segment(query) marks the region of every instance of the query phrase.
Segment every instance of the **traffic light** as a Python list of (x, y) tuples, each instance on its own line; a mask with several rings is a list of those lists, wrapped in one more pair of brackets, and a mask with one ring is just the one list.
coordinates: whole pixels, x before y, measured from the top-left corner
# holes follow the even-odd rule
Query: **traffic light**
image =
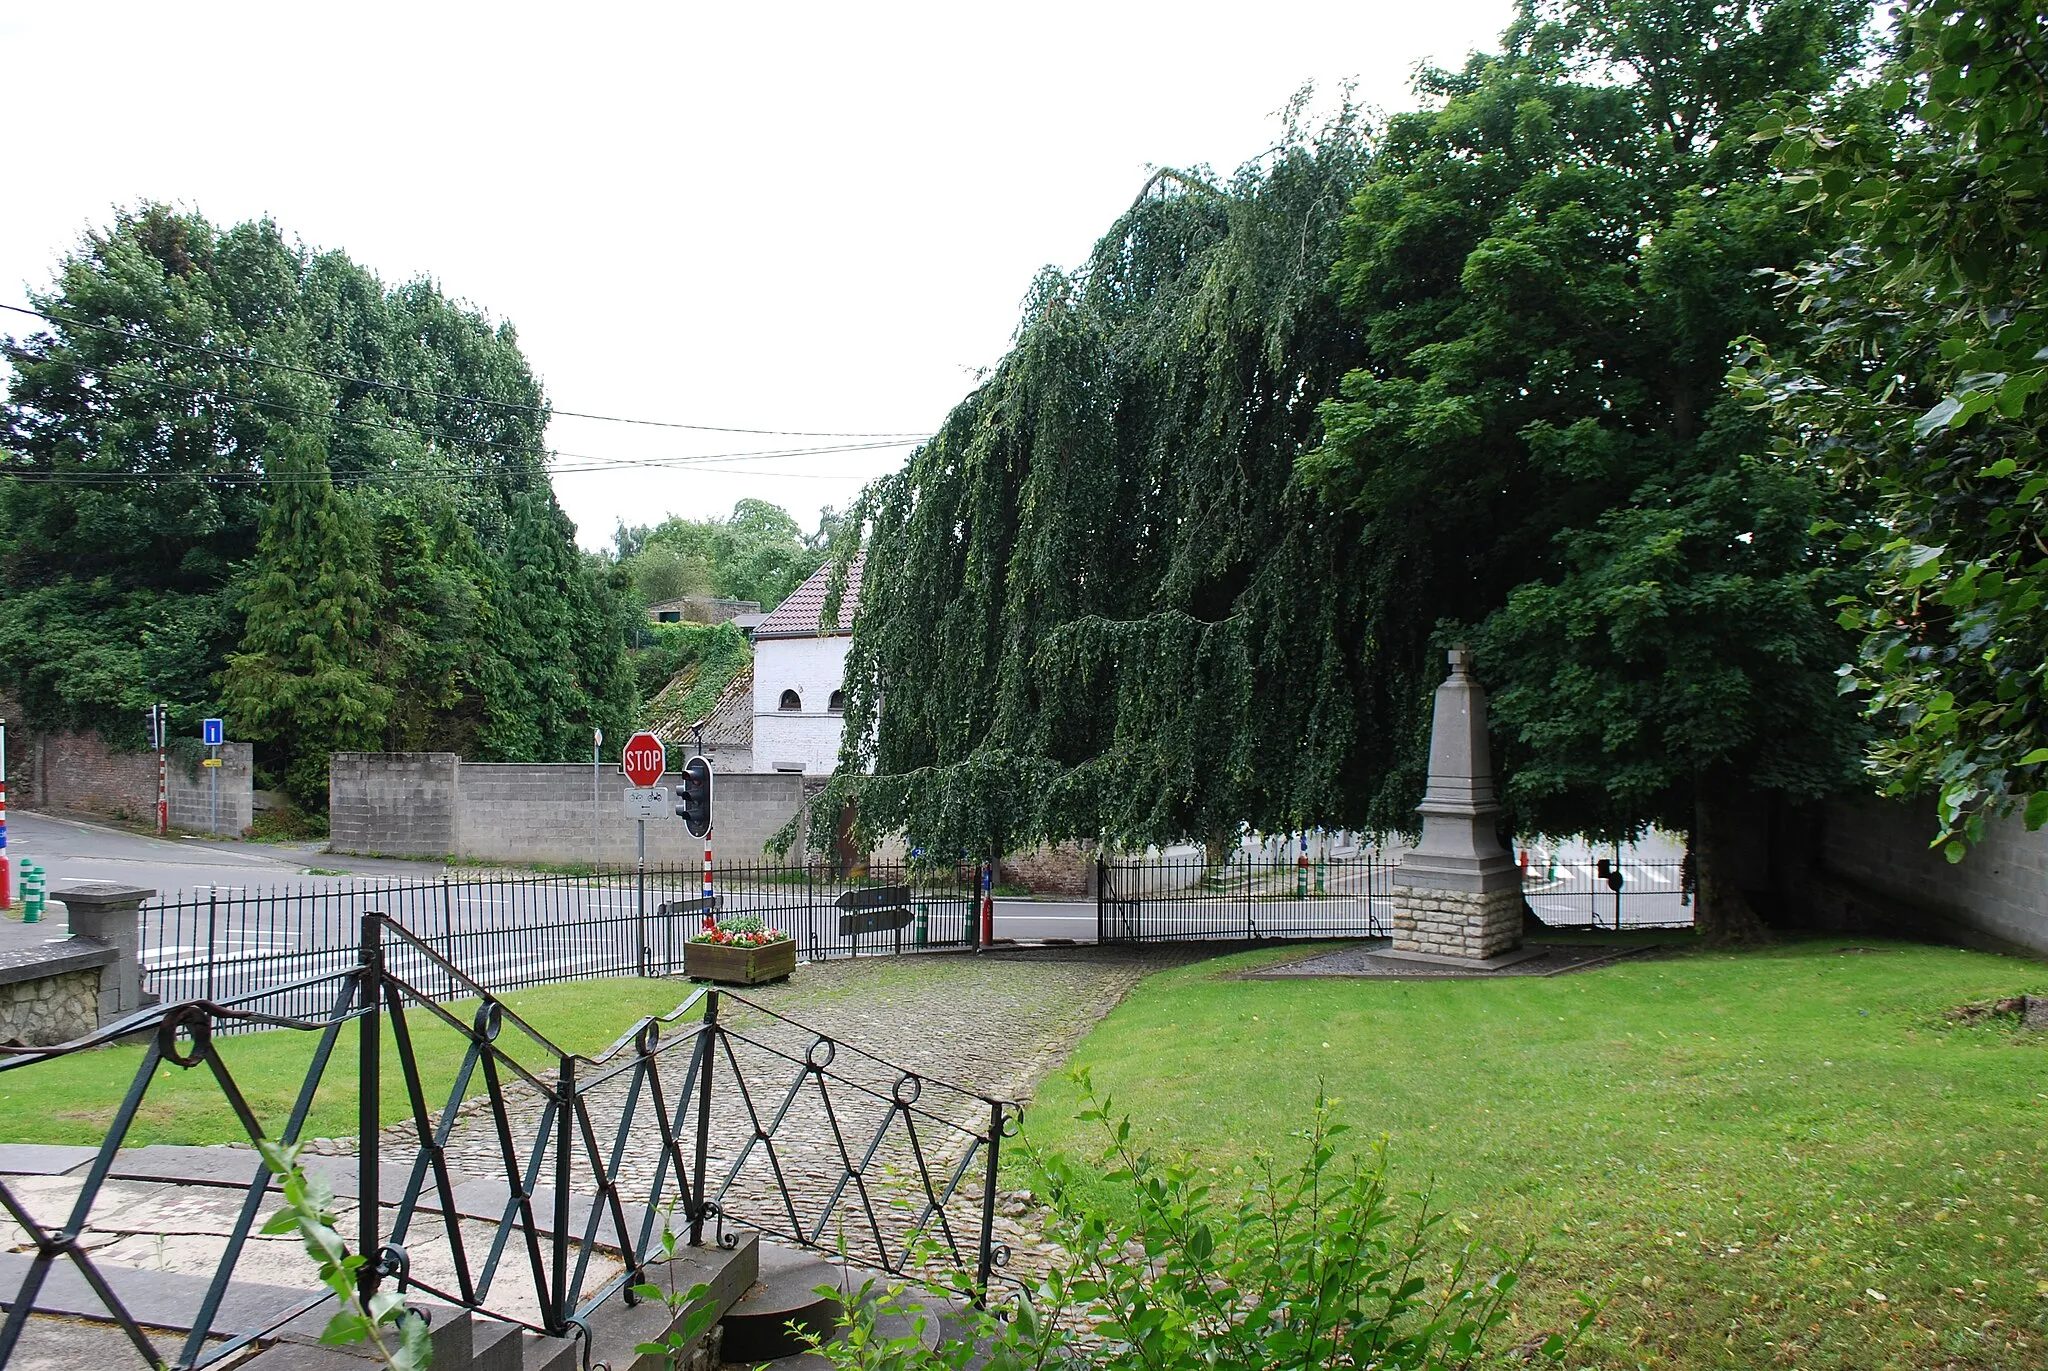
[(699, 838), (707, 836), (712, 828), (713, 771), (708, 759), (698, 756), (690, 758), (683, 769), (683, 781), (676, 789), (677, 803), (674, 813), (683, 820), (690, 835)]

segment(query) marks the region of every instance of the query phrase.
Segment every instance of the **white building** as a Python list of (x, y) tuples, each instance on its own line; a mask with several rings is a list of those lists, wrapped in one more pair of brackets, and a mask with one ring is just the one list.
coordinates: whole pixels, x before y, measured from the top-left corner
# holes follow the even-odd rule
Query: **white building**
[(756, 772), (797, 772), (817, 776), (830, 775), (836, 766), (844, 727), (844, 671), (864, 565), (864, 553), (850, 564), (835, 628), (820, 625), (832, 565), (823, 566), (754, 628), (753, 700), (754, 704), (753, 767)]

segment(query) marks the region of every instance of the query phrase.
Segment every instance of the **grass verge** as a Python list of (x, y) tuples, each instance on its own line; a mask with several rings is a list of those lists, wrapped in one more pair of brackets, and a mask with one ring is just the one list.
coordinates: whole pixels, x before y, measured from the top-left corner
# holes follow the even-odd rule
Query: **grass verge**
[[(1540, 1328), (1568, 1324), (1573, 1290), (1607, 1302), (1596, 1330), (1573, 1360), (1606, 1367), (2030, 1368), (2048, 1364), (2048, 1173), (2048, 1034), (2021, 1034), (2011, 1018), (1957, 1026), (1943, 1012), (1962, 1002), (2048, 988), (2048, 967), (1971, 952), (1885, 943), (1846, 948), (1838, 938), (1728, 954), (1687, 952), (1551, 979), (1472, 981), (1245, 981), (1231, 975), (1276, 954), (1256, 952), (1152, 976), (1083, 1041), (1074, 1058), (1159, 1151), (1185, 1150), (1222, 1177), (1259, 1151), (1288, 1151), (1320, 1085), (1334, 1097), (1354, 1147), (1385, 1137), (1396, 1174), (1451, 1213), (1451, 1238), (1538, 1248), (1517, 1318)], [(1074, 1116), (1075, 1086), (1057, 1078), (1043, 1088), (1025, 1124), (1031, 1144), (1091, 1157), (1096, 1138)]]
[[(98, 1144), (140, 1066), (144, 1048), (124, 1044), (0, 1072), (0, 1142)], [(642, 1016), (667, 1012), (689, 995), (689, 984), (667, 980), (607, 979), (545, 986), (506, 994), (502, 1002), (561, 1046), (587, 1054), (602, 1049)], [(204, 1065), (185, 1070), (167, 1062), (158, 1066), (128, 1139), (130, 1144), (209, 1144), (247, 1140), (212, 1073)], [(293, 1029), (216, 1037), (219, 1056), (270, 1136), (280, 1135), (316, 1049), (318, 1035)], [(315, 1098), (304, 1136), (352, 1136), (357, 1132), (357, 1033), (345, 1026)], [(465, 1050), (463, 1037), (415, 1007), (406, 1017), (429, 1107), (437, 1112), (445, 1103)], [(392, 1047), (392, 1029), (387, 1016), (381, 1085), (382, 1119), (388, 1124), (410, 1117), (407, 1088)], [(537, 1066), (543, 1057), (508, 1023), (499, 1041), (518, 1061)], [(476, 1004), (469, 1000), (448, 1007), (466, 1022)], [(481, 1077), (466, 1094), (482, 1094)]]

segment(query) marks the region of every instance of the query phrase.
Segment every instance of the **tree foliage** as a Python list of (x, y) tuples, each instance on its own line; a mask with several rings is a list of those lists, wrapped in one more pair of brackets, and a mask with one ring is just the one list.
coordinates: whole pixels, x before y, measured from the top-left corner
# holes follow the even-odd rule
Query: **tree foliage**
[[(1863, 633), (1863, 651), (1844, 683), (1862, 692), (1877, 728), (1871, 766), (1890, 794), (1936, 793), (1941, 845), (1954, 860), (1980, 839), (1985, 818), (2024, 803), (2029, 827), (2048, 821), (2048, 543), (2048, 467), (2042, 459), (2048, 400), (2048, 11), (2031, 0), (1914, 0), (1901, 8), (1898, 50), (1869, 103), (1834, 112), (1793, 102), (1757, 133), (1816, 216), (1841, 226), (1850, 241), (1786, 278), (1789, 302), (1806, 327), (1795, 347), (1759, 348), (1738, 377), (1755, 403), (1775, 408), (1789, 459), (1823, 460), (1875, 493), (1883, 517), (1867, 583), (1843, 608), (1843, 623)], [(1861, 552), (1867, 534), (1844, 529), (1844, 547)]]
[(1832, 672), (1848, 648), (1824, 607), (1840, 571), (1806, 534), (1815, 517), (1854, 518), (1822, 468), (1771, 462), (1763, 423), (1725, 391), (1732, 340), (1782, 330), (1764, 268), (1793, 266), (1818, 242), (1746, 134), (1776, 91), (1833, 92), (1858, 56), (1864, 8), (1851, 0), (1563, 0), (1525, 6), (1497, 54), (1420, 77), (1424, 108), (1394, 117), (1369, 141), (1353, 118), (1284, 145), (1222, 187), (1167, 175), (1118, 223), (1080, 273), (1042, 277), (1009, 354), (902, 473), (874, 486), (855, 513), (870, 552), (849, 670), (848, 743), (829, 803), (857, 793), (863, 822), (946, 852), (1073, 836), (1136, 844), (1316, 825), (1406, 831), (1422, 786), (1429, 704), (1447, 638), (1471, 635), (1495, 689), (1513, 821), (1540, 831), (1626, 833), (1655, 821), (1691, 829), (1701, 790), (1822, 794), (1850, 776), (1855, 720), (1834, 698)]
[(828, 508), (815, 535), (806, 535), (797, 521), (779, 506), (758, 498), (739, 499), (729, 517), (695, 520), (673, 516), (653, 528), (620, 526), (613, 536), (620, 560), (645, 604), (654, 604), (693, 593), (757, 602), (767, 611), (784, 599), (823, 563), (838, 517)]
[(97, 729), (115, 743), (140, 743), (140, 709), (165, 698), (182, 732), (224, 706), (241, 734), (259, 739), (259, 766), (309, 801), (325, 794), (306, 768), (325, 745), (451, 747), (477, 758), (539, 760), (580, 755), (590, 725), (624, 728), (635, 706), (621, 654), (630, 614), (610, 568), (577, 552), (549, 488), (541, 439), (547, 408), (509, 326), (495, 325), (420, 280), (390, 290), (340, 252), (308, 253), (266, 220), (219, 230), (198, 215), (147, 204), (88, 236), (33, 303), (54, 322), (3, 347), (14, 372), (0, 419), (0, 680), (40, 726)]
[(1293, 476), (1293, 462), (1318, 436), (1315, 405), (1359, 355), (1325, 282), (1345, 206), (1366, 162), (1361, 127), (1348, 110), (1315, 132), (1293, 121), (1282, 145), (1220, 186), (1197, 174), (1160, 173), (1076, 272), (1041, 274), (1010, 352), (900, 473), (875, 484), (851, 514), (842, 556), (869, 549), (847, 673), (847, 743), (827, 806), (857, 792), (861, 823), (940, 852), (990, 853), (1039, 838), (1103, 838), (1126, 844), (1234, 835), (1243, 821), (1277, 830), (1309, 822), (1392, 823), (1404, 794), (1391, 769), (1427, 722), (1413, 664), (1386, 654), (1372, 629), (1374, 605), (1401, 592), (1371, 576), (1353, 516), (1319, 507)]
[(1821, 97), (1839, 88), (1856, 53), (1862, 5), (1794, 0), (1727, 6), (1676, 0), (1571, 0), (1525, 7), (1497, 54), (1421, 78), (1434, 106), (1392, 119), (1354, 204), (1336, 277), (1364, 333), (1366, 358), (1323, 411), (1328, 436), (1301, 469), (1325, 496), (1363, 514), (1385, 571), (1408, 591), (1395, 620), (1375, 625), (1416, 655), (1430, 638), (1470, 632), (1492, 689), (1511, 816), (1519, 831), (1630, 836), (1652, 822), (1690, 833), (1705, 864), (1703, 804), (1761, 791), (1817, 798), (1851, 778), (1854, 719), (1833, 700), (1833, 670), (1849, 649), (1824, 608), (1840, 574), (1806, 532), (1824, 512), (1854, 520), (1820, 466), (1771, 462), (1767, 430), (1725, 387), (1731, 343), (1745, 334), (1783, 334), (1764, 271), (1800, 262), (1817, 239), (1747, 136), (1777, 91)]

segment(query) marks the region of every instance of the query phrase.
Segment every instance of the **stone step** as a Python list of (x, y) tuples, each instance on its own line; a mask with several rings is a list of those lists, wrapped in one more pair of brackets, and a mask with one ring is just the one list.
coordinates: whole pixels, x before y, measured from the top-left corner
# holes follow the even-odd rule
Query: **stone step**
[(810, 1345), (805, 1333), (828, 1336), (843, 1310), (839, 1297), (817, 1293), (820, 1285), (838, 1289), (845, 1285), (844, 1271), (813, 1253), (768, 1242), (761, 1243), (758, 1279), (722, 1319), (722, 1358), (728, 1363), (751, 1364), (790, 1356), (804, 1351)]

